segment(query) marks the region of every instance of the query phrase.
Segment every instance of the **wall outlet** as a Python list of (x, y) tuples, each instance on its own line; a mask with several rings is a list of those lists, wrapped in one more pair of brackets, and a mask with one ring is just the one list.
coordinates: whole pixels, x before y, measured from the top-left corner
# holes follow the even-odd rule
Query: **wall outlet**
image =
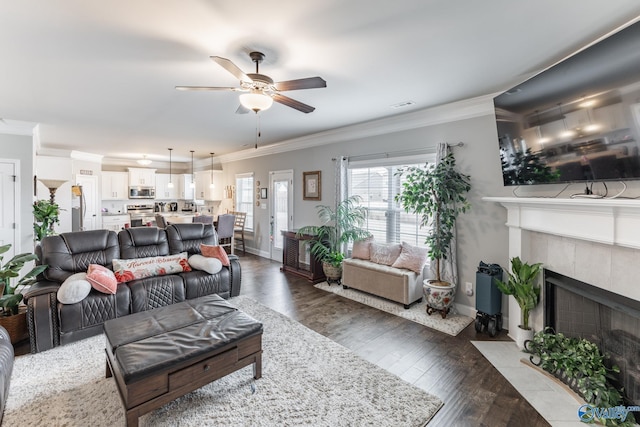
[(466, 295), (471, 296), (473, 295), (473, 284), (470, 282), (465, 282), (465, 291)]

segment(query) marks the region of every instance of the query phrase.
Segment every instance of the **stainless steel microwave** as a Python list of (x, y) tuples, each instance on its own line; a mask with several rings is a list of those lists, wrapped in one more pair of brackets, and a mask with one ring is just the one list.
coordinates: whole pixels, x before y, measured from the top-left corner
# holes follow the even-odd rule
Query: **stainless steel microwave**
[(155, 187), (142, 187), (136, 186), (138, 187), (129, 187), (129, 199), (155, 199)]

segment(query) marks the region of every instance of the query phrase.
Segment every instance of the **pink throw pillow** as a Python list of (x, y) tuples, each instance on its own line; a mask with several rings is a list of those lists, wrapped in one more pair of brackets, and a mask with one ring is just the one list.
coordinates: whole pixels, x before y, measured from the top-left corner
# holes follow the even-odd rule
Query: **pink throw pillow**
[(396, 260), (400, 254), (402, 246), (399, 244), (380, 244), (373, 242), (370, 247), (371, 253), (370, 260), (375, 263), (385, 265), (391, 266)]
[(418, 274), (421, 274), (423, 268), (427, 262), (428, 258), (428, 249), (411, 245), (403, 241), (401, 252), (398, 258), (392, 265), (392, 267), (403, 268), (414, 271)]
[(201, 244), (200, 246), (201, 252), (203, 256), (212, 258), (216, 258), (220, 260), (223, 266), (230, 266), (230, 261), (228, 256), (225, 250), (222, 246), (217, 246)]
[(361, 240), (354, 241), (351, 257), (358, 259), (369, 260), (371, 255), (371, 244), (373, 241), (373, 236), (365, 239)]
[(114, 273), (116, 278), (119, 283), (125, 282), (146, 277), (164, 275), (192, 271), (188, 261), (187, 252), (183, 252), (179, 254), (153, 257), (130, 259), (114, 259), (113, 262)]
[(110, 294), (115, 294), (117, 290), (117, 281), (113, 271), (101, 265), (95, 264), (90, 264), (87, 271), (86, 279), (91, 285), (95, 289), (100, 292)]

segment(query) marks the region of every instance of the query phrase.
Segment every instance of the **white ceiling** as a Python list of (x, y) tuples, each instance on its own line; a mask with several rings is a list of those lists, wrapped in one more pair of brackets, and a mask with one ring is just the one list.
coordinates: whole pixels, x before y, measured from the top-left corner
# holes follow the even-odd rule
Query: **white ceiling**
[[(640, 15), (639, 0), (484, 0), (407, 0), (376, 2), (368, 0), (134, 0), (89, 1), (85, 0), (0, 0), (0, 129), (17, 121), (40, 123), (40, 138), (43, 148), (85, 151), (114, 159), (136, 159), (146, 154), (151, 160), (168, 161), (168, 147), (173, 147), (173, 161), (188, 161), (192, 149), (197, 159), (209, 158), (209, 153), (226, 154), (252, 147), (256, 141), (256, 114), (234, 114), (239, 103), (237, 92), (184, 92), (173, 89), (177, 85), (238, 86), (234, 77), (208, 58), (212, 55), (227, 57), (246, 72), (255, 72), (247, 53), (256, 49), (268, 55), (259, 70), (278, 81), (321, 75), (327, 82), (327, 88), (285, 92), (289, 96), (317, 108), (307, 115), (277, 103), (270, 109), (260, 114), (261, 146), (340, 127), (505, 90)], [(413, 100), (413, 106), (394, 110), (391, 105)]]

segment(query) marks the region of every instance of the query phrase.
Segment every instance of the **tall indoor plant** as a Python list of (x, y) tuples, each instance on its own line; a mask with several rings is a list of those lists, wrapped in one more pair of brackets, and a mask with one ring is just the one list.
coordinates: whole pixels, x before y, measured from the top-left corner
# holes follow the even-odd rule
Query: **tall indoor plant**
[(356, 195), (339, 202), (334, 210), (331, 206), (321, 205), (317, 206), (318, 216), (323, 225), (317, 225), (304, 226), (297, 231), (298, 235), (314, 235), (315, 239), (305, 241), (310, 243), (310, 250), (317, 260), (322, 262), (325, 275), (329, 281), (339, 281), (342, 273), (342, 261), (345, 255), (344, 250), (344, 244), (368, 237), (370, 233), (363, 228), (366, 218), (366, 208), (360, 205), (361, 198)]
[(537, 277), (541, 269), (542, 263), (529, 264), (523, 261), (518, 257), (511, 258), (511, 271), (507, 273), (509, 277), (506, 283), (500, 280), (496, 280), (496, 285), (501, 292), (506, 295), (512, 295), (515, 299), (519, 306), (521, 311), (521, 322), (515, 334), (515, 338), (519, 348), (524, 349), (525, 341), (533, 339), (533, 331), (529, 324), (530, 313), (538, 304), (540, 297), (540, 287), (537, 281)]

